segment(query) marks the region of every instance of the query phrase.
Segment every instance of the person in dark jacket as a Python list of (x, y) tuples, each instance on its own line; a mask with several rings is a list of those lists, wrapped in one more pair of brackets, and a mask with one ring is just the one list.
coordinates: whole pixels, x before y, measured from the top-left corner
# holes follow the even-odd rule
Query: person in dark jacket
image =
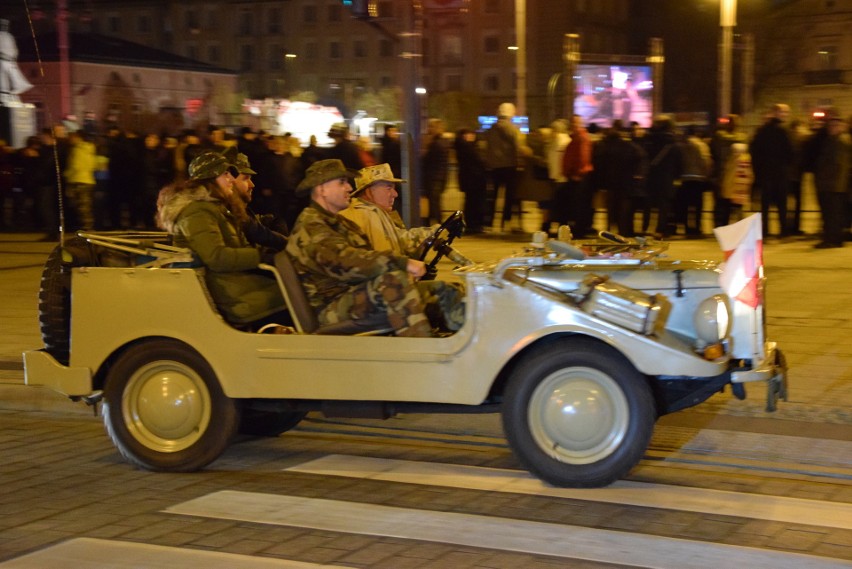
[(601, 141), (596, 144), (593, 152), (594, 178), (597, 189), (607, 190), (608, 230), (616, 225), (618, 233), (624, 236), (631, 236), (635, 234), (633, 219), (634, 215), (634, 193), (643, 176), (645, 157), (643, 150), (635, 143), (625, 136), (622, 120), (615, 119)]
[(672, 217), (675, 192), (675, 181), (682, 176), (682, 157), (676, 140), (674, 122), (669, 115), (659, 115), (644, 138), (645, 149), (648, 159), (648, 170), (646, 182), (647, 200), (643, 217), (643, 232), (649, 229), (651, 208), (657, 208), (657, 224), (655, 232), (658, 236), (664, 238), (674, 234), (675, 228)]
[(763, 230), (764, 237), (769, 237), (769, 211), (771, 206), (775, 206), (777, 210), (781, 237), (789, 235), (787, 224), (787, 192), (789, 185), (789, 172), (794, 162), (794, 147), (789, 133), (784, 124), (789, 116), (789, 106), (784, 104), (774, 104), (771, 110), (769, 118), (757, 131), (749, 146), (755, 179), (755, 187), (760, 194)]
[(482, 233), (486, 224), (487, 176), (486, 164), (478, 146), (476, 131), (466, 128), (462, 128), (456, 134), (454, 144), (458, 169), (459, 190), (465, 194), (464, 211), (468, 228), (467, 233), (471, 234)]

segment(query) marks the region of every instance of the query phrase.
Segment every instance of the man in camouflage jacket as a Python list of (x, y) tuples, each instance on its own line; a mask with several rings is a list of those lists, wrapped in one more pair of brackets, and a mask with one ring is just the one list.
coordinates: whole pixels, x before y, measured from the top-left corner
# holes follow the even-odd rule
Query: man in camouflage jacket
[(346, 169), (340, 160), (320, 160), (308, 168), (305, 178), (296, 189), (298, 196), (310, 192), (311, 202), (299, 216), (288, 241), (286, 251), (292, 258), (308, 297), (322, 325), (350, 319), (360, 319), (378, 311), (386, 312), (391, 326), (399, 336), (432, 336), (432, 327), (426, 315), (423, 299), (413, 279), (425, 275), (426, 268), (423, 262), (386, 251), (374, 251), (357, 225), (337, 214), (348, 206), (352, 187), (347, 179), (355, 173)]

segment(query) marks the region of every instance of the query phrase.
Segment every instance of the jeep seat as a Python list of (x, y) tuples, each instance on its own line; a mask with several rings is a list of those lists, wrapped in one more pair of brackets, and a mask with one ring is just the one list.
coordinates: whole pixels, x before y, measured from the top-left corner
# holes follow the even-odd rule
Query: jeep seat
[(339, 335), (378, 334), (387, 333), (393, 331), (384, 312), (370, 314), (366, 318), (355, 320), (348, 320), (326, 325), (320, 325), (315, 310), (310, 304), (306, 293), (291, 259), (288, 253), (281, 251), (275, 255), (275, 267), (280, 277), (286, 302), (292, 318), (299, 332), (309, 334)]

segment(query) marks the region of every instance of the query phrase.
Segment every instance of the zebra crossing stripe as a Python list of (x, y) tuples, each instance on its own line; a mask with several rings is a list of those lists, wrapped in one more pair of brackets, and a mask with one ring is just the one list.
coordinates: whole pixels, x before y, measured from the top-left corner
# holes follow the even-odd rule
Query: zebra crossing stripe
[(342, 566), (310, 563), (184, 548), (162, 546), (141, 543), (88, 538), (75, 538), (33, 553), (0, 563), (1, 569), (159, 569), (176, 567), (184, 569), (347, 569)]
[(288, 471), (468, 489), (543, 496), (731, 516), (842, 529), (852, 529), (852, 504), (734, 492), (688, 487), (624, 481), (619, 481), (606, 488), (592, 489), (568, 489), (551, 487), (525, 472), (519, 471), (437, 463), (338, 455), (329, 455), (324, 457), (287, 468)]
[(442, 512), (331, 500), (234, 491), (219, 491), (167, 508), (166, 513), (315, 529), (319, 530), (451, 544), (496, 550), (662, 569), (705, 569), (709, 567), (747, 567), (751, 569), (848, 569), (848, 562), (837, 559), (649, 535), (458, 513)]

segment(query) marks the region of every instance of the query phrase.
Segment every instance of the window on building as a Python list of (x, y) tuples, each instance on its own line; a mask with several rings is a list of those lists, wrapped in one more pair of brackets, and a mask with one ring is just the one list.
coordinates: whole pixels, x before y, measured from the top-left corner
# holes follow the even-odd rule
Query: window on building
[(239, 13), (239, 31), (240, 35), (245, 36), (250, 36), (254, 35), (254, 13), (250, 11), (246, 10)]
[(115, 15), (107, 16), (107, 32), (113, 34), (117, 34), (121, 32), (121, 18)]
[(329, 43), (329, 57), (332, 59), (340, 59), (343, 57), (343, 53), (342, 44), (338, 41), (333, 41)]
[(305, 58), (311, 60), (317, 59), (318, 55), (318, 44), (315, 42), (307, 42), (304, 47)]
[(185, 29), (188, 31), (196, 30), (200, 29), (200, 25), (198, 12), (195, 10), (186, 10), (184, 19), (185, 23)]
[(239, 64), (241, 72), (245, 72), (252, 71), (255, 58), (254, 46), (249, 44), (245, 44), (240, 46), (239, 52), (240, 56)]
[(305, 5), (303, 7), (302, 18), (303, 22), (308, 23), (317, 23), (317, 6), (313, 5)]
[(388, 88), (392, 86), (393, 86), (393, 82), (392, 77), (388, 76), (381, 76), (380, 81), (380, 86), (383, 88)]
[(221, 63), (221, 49), (220, 45), (216, 44), (212, 44), (207, 46), (207, 60), (212, 63)]
[(392, 57), (394, 54), (394, 50), (392, 42), (388, 39), (381, 39), (379, 43), (379, 55), (382, 57)]
[(824, 70), (832, 70), (837, 69), (837, 50), (836, 46), (831, 45), (827, 46), (823, 46), (818, 49), (818, 53), (819, 69)]
[(496, 35), (489, 35), (484, 37), (483, 42), (483, 49), (486, 54), (494, 54), (500, 52), (500, 37)]
[(447, 64), (459, 64), (462, 60), (462, 39), (460, 35), (456, 33), (446, 33), (439, 37), (439, 42), (441, 53), (441, 62)]
[(149, 15), (144, 14), (138, 16), (136, 23), (136, 28), (138, 33), (146, 34), (151, 32), (151, 20)]
[(216, 31), (220, 29), (220, 21), (216, 7), (208, 7), (205, 11), (204, 17), (205, 29), (207, 31)]
[(342, 4), (332, 4), (328, 6), (328, 21), (333, 22), (338, 22), (342, 20)]
[(267, 34), (277, 34), (281, 32), (281, 23), (282, 17), (280, 8), (274, 7), (268, 9), (267, 16)]
[(280, 70), (283, 66), (284, 50), (280, 48), (280, 46), (273, 44), (268, 47), (268, 70)]
[(393, 2), (386, 0), (378, 2), (377, 7), (377, 18), (392, 18), (394, 14), (393, 13)]
[(488, 14), (495, 14), (500, 13), (501, 5), (501, 0), (485, 0), (483, 4), (483, 11)]
[(184, 49), (185, 55), (188, 59), (199, 60), (198, 53), (198, 46), (194, 44), (187, 44)]
[(446, 90), (451, 91), (462, 91), (462, 76), (459, 74), (451, 74), (446, 77)]
[(367, 57), (367, 45), (366, 41), (362, 40), (355, 40), (353, 44), (354, 54), (355, 58), (363, 58)]
[(483, 87), (486, 92), (494, 92), (499, 91), (500, 86), (499, 75), (495, 73), (492, 73), (485, 76), (483, 83)]

